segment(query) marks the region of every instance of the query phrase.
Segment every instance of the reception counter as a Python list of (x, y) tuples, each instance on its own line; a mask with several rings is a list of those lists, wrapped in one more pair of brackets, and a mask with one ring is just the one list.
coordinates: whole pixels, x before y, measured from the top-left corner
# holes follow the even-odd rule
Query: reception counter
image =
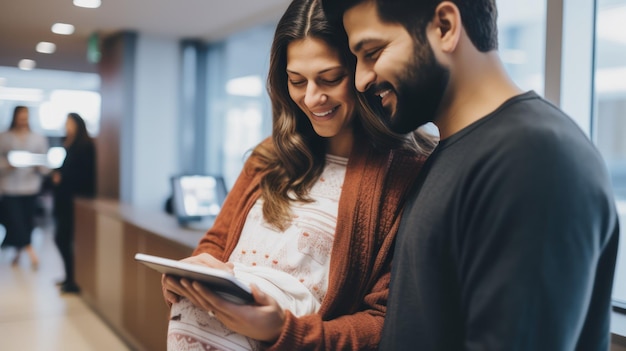
[[(94, 200), (80, 199), (75, 201), (76, 219), (76, 236), (75, 240), (76, 258), (76, 278), (81, 290), (81, 295), (84, 300), (134, 350), (158, 351), (166, 349), (166, 337), (168, 318), (168, 310), (161, 293), (161, 275), (134, 260), (135, 253), (139, 252), (176, 259), (180, 259), (189, 256), (205, 231), (181, 228), (174, 217), (161, 212), (141, 210), (115, 201), (98, 199)], [(611, 351), (626, 351), (626, 318), (624, 314), (613, 312)]]
[(204, 233), (202, 230), (186, 229), (179, 226), (175, 218), (163, 212), (141, 210), (115, 201), (98, 199), (93, 200), (79, 199), (75, 202), (76, 217), (75, 222), (76, 278), (81, 290), (81, 295), (84, 300), (134, 350), (147, 350), (151, 351), (166, 350), (166, 338), (168, 315), (168, 310), (161, 293), (161, 275), (134, 260), (135, 253), (140, 252), (175, 259), (179, 259), (189, 256)]

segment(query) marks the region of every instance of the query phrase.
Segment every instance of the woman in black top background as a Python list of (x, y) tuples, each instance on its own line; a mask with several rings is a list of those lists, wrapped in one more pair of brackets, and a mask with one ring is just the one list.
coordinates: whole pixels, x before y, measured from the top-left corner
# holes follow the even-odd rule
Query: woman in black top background
[(79, 288), (74, 279), (74, 212), (73, 201), (75, 197), (93, 197), (95, 193), (95, 146), (93, 140), (88, 134), (85, 123), (81, 116), (76, 113), (69, 113), (66, 123), (66, 137), (64, 144), (66, 151), (66, 156), (62, 166), (53, 172), (52, 179), (54, 186), (54, 214), (56, 226), (55, 242), (60, 252), (65, 267), (65, 280), (60, 283), (62, 293), (79, 293)]

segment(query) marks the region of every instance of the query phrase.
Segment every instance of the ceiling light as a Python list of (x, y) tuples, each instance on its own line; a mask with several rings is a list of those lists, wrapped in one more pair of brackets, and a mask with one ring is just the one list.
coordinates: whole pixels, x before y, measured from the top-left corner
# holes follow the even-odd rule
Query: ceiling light
[(31, 70), (35, 68), (36, 64), (37, 63), (33, 60), (29, 59), (23, 59), (19, 61), (18, 66), (20, 69), (25, 70)]
[(60, 23), (55, 23), (52, 27), (52, 32), (57, 34), (66, 35), (70, 35), (74, 33), (74, 26), (70, 24)]
[(5, 84), (6, 86), (7, 79), (3, 77), (0, 77), (0, 87), (4, 86)]
[(100, 7), (101, 3), (101, 0), (73, 0), (73, 4), (78, 7), (89, 8), (96, 8)]
[(54, 43), (48, 42), (39, 42), (36, 47), (36, 51), (40, 53), (49, 54), (50, 54), (54, 53), (56, 49), (56, 45)]

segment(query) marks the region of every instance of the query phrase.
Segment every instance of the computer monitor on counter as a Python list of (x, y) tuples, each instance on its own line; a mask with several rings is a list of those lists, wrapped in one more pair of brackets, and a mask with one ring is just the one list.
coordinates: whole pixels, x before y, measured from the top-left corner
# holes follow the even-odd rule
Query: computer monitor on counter
[(203, 174), (192, 174), (190, 175), (179, 175), (171, 177), (172, 191), (172, 203), (173, 211), (181, 225), (186, 225), (190, 223), (213, 219), (219, 212), (226, 196), (227, 191), (223, 177)]

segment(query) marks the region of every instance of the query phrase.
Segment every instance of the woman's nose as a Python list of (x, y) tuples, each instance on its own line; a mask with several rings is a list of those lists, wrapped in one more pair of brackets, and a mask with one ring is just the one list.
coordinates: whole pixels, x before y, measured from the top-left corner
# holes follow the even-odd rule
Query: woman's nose
[(326, 102), (327, 98), (322, 89), (321, 89), (315, 84), (312, 83), (307, 85), (307, 88), (305, 93), (304, 102), (307, 107), (312, 108), (323, 104)]

